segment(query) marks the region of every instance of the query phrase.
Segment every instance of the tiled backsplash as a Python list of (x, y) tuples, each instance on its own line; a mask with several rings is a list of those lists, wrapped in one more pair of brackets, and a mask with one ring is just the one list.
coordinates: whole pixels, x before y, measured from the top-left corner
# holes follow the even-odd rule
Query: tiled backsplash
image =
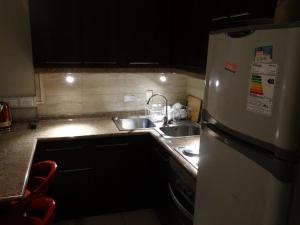
[[(74, 83), (69, 84), (65, 80), (67, 73), (40, 73), (36, 75), (40, 77), (40, 87), (41, 103), (38, 104), (38, 113), (39, 117), (65, 116), (70, 115), (86, 115), (95, 114), (103, 112), (126, 111), (133, 111), (144, 110), (146, 99), (146, 90), (153, 90), (154, 93), (160, 93), (166, 96), (171, 104), (178, 102), (185, 104), (186, 96), (189, 94), (202, 98), (204, 85), (203, 80), (190, 77), (183, 74), (175, 73), (166, 73), (167, 78), (167, 82), (161, 82), (159, 78), (161, 73), (113, 72), (104, 72), (94, 73), (90, 72), (88, 73), (72, 73), (75, 79)], [(136, 101), (132, 102), (124, 102), (124, 95), (132, 95), (136, 96)]]
[(201, 99), (203, 99), (204, 96), (205, 82), (204, 80), (192, 77), (187, 77), (187, 94), (190, 95), (195, 96)]

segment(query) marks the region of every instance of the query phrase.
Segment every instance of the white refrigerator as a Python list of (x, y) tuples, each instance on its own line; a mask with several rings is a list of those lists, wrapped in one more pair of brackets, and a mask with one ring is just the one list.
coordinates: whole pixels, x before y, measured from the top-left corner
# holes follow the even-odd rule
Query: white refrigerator
[(206, 78), (206, 83), (202, 121), (205, 129), (200, 136), (200, 144), (194, 225), (299, 225), (300, 203), (298, 166), (300, 134), (300, 24), (275, 25), (237, 28), (210, 33)]

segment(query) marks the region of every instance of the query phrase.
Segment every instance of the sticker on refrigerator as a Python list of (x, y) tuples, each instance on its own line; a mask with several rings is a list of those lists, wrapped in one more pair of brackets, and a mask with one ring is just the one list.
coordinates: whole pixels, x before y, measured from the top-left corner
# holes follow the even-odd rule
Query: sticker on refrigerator
[(263, 47), (259, 47), (255, 48), (255, 62), (271, 63), (272, 62), (273, 52), (273, 46), (261, 46)]
[(230, 72), (235, 73), (236, 73), (237, 69), (237, 64), (236, 64), (232, 62), (226, 61), (224, 64), (225, 69)]
[(275, 85), (276, 81), (277, 71), (277, 64), (271, 64), (259, 63), (253, 62), (251, 69), (251, 74), (249, 84), (248, 96), (247, 101), (247, 110), (249, 111), (271, 116), (272, 108), (272, 104)]

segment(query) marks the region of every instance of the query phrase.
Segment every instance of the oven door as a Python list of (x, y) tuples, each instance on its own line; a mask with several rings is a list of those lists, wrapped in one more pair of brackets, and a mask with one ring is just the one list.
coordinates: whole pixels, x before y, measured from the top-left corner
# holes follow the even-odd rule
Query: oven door
[(186, 196), (181, 192), (183, 191), (178, 190), (175, 185), (173, 185), (170, 183), (168, 183), (168, 187), (169, 193), (173, 203), (172, 208), (172, 212), (174, 225), (192, 225), (193, 223), (193, 216), (194, 208), (193, 203), (192, 205), (190, 201), (188, 201)]

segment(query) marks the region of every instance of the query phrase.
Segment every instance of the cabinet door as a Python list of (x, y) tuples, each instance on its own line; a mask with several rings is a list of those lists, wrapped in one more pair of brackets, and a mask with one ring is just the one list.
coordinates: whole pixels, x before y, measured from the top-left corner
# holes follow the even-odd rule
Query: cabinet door
[(78, 66), (81, 62), (81, 14), (78, 0), (31, 0), (30, 3), (32, 34), (34, 60), (35, 66), (39, 67), (62, 66)]
[(54, 199), (56, 203), (56, 220), (67, 219), (84, 216), (96, 215), (98, 202), (94, 200), (97, 193), (95, 179), (95, 173), (91, 151), (88, 141), (78, 140), (74, 140), (72, 141), (52, 141), (38, 142), (36, 151), (35, 153), (34, 162), (46, 160), (54, 160), (57, 164), (57, 175), (48, 192), (48, 195)]
[(55, 180), (49, 191), (48, 195), (54, 199), (56, 203), (56, 220), (67, 219), (73, 219), (78, 217), (91, 216), (97, 215), (99, 202), (96, 201), (97, 192), (95, 180), (95, 170), (92, 168), (80, 168), (82, 169), (66, 170), (59, 170)]
[(154, 177), (151, 170), (152, 160), (150, 148), (144, 146), (147, 141), (144, 137), (140, 136), (138, 137), (119, 137), (107, 139), (99, 139), (95, 145), (94, 157), (97, 174), (96, 180), (97, 186), (97, 201), (102, 202), (98, 209), (100, 213), (116, 212), (121, 211), (127, 211), (142, 208), (148, 208), (152, 206), (155, 199), (151, 188), (155, 182), (153, 182)]
[(230, 0), (226, 1), (220, 0), (212, 0), (215, 5), (215, 10), (212, 11), (212, 23), (211, 30), (223, 29), (240, 26), (244, 26), (263, 23), (267, 24), (268, 23), (273, 23), (273, 18), (275, 11), (277, 0), (267, 0), (263, 1), (257, 0), (249, 0), (243, 1), (243, 4), (240, 4), (240, 1), (236, 0)]
[(274, 12), (277, 1), (278, 0), (267, 0), (263, 1), (257, 0), (249, 0), (243, 1), (243, 4), (240, 4), (240, 1), (236, 0), (229, 0), (225, 1), (219, 0), (213, 0), (214, 4), (216, 5), (216, 9), (212, 12), (214, 16), (214, 17), (233, 16), (233, 18), (239, 19), (256, 18), (271, 18), (274, 16)]
[(152, 136), (142, 134), (140, 135), (132, 136), (93, 138), (78, 140), (52, 141), (43, 141), (38, 142), (34, 158), (34, 162), (44, 160), (56, 160), (58, 164), (58, 173), (56, 178), (50, 188), (48, 195), (55, 199), (57, 206), (56, 215), (57, 220), (86, 216), (91, 216), (103, 213), (109, 213), (147, 208), (154, 208), (157, 206), (166, 204), (166, 174), (165, 167), (167, 162), (165, 160), (161, 162), (161, 158), (153, 151), (155, 144)]
[(196, 0), (188, 0), (184, 1), (174, 0), (172, 3), (172, 35), (173, 39), (172, 50), (172, 62), (173, 66), (184, 69), (192, 70), (198, 72), (205, 73), (206, 62), (208, 43), (208, 33), (209, 27), (210, 17), (207, 12), (210, 8), (207, 2)]
[(170, 38), (169, 34), (170, 16), (169, 0), (151, 0), (145, 1), (135, 0), (123, 1), (119, 0), (118, 8), (119, 20), (120, 27), (119, 32), (119, 41), (122, 48), (122, 64), (134, 67), (141, 66), (167, 66), (169, 63), (169, 56)]
[(85, 66), (116, 66), (117, 62), (118, 44), (116, 39), (117, 37), (116, 33), (118, 28), (116, 23), (118, 16), (116, 8), (116, 0), (103, 1), (95, 0), (81, 0), (82, 15), (82, 19), (83, 44), (83, 60)]

